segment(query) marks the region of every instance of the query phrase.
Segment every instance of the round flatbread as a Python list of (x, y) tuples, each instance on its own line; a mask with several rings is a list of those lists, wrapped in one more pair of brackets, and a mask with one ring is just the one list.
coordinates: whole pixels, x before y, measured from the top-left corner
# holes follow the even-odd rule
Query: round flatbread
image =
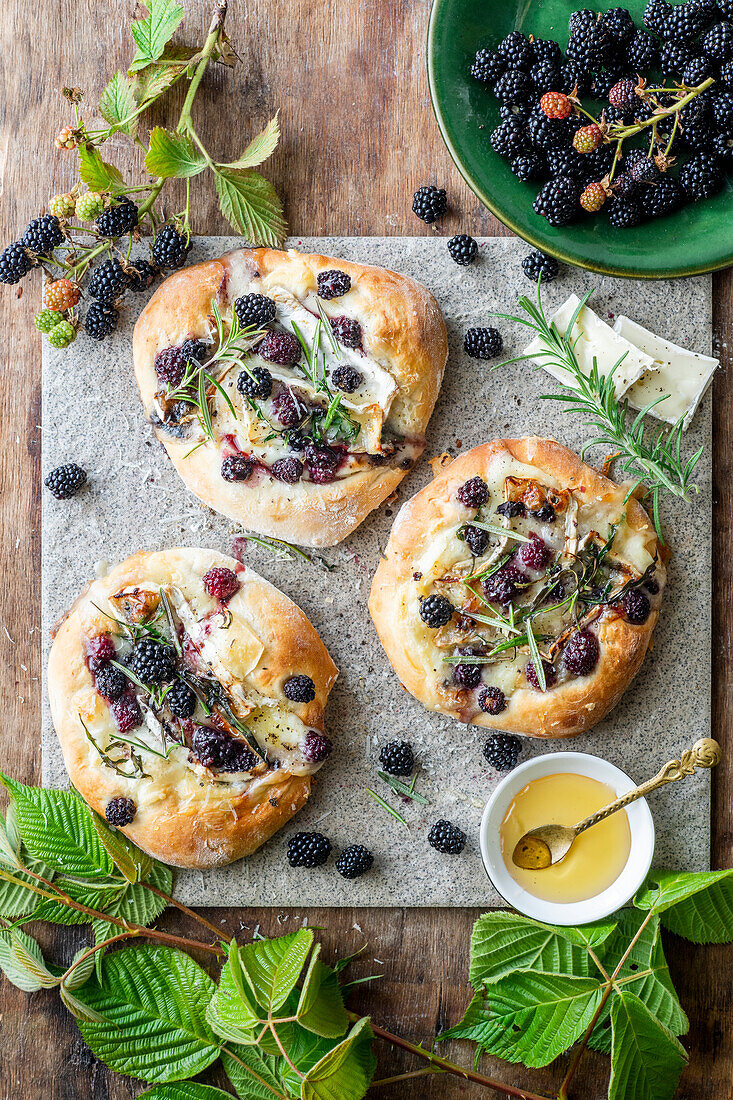
[(157, 290), (139, 318), (134, 333), (135, 370), (145, 412), (184, 482), (205, 503), (256, 532), (304, 545), (325, 546), (339, 543), (391, 494), (423, 451), (425, 430), (440, 387), (448, 353), (444, 319), (432, 295), (415, 281), (387, 270), (317, 255), (261, 248), (239, 250), (171, 275)]
[(52, 715), (71, 781), (93, 808), (123, 830), (143, 850), (171, 865), (201, 868), (221, 865), (255, 851), (296, 813), (309, 797), (312, 776), (329, 754), (332, 745), (323, 732), (324, 706), (338, 672), (318, 635), (302, 611), (280, 591), (234, 559), (208, 549), (188, 548), (136, 554), (87, 587), (58, 628), (49, 659), (48, 684)]
[(580, 460), (575, 454), (551, 439), (497, 440), (474, 448), (453, 461), (445, 457), (434, 481), (401, 507), (372, 586), (369, 607), (382, 644), (403, 685), (427, 707), (465, 722), (538, 737), (567, 737), (589, 730), (614, 707), (642, 664), (657, 617), (666, 575), (653, 525), (636, 498), (625, 500), (626, 491)]

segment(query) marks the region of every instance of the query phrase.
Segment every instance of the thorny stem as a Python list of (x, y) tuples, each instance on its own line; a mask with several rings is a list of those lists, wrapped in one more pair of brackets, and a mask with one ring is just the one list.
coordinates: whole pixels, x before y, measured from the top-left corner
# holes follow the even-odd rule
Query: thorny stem
[(68, 967), (61, 980), (65, 980), (77, 967), (89, 957), (99, 951), (105, 949), (112, 944), (124, 940), (137, 937), (141, 934), (137, 932), (122, 932), (94, 945), (87, 950), (76, 960)]
[(175, 898), (146, 881), (142, 881), (140, 885), (164, 900), (169, 904), (204, 926), (222, 940), (228, 943), (232, 941), (233, 937), (216, 926), (196, 911), (189, 908)]
[(660, 119), (678, 113), (680, 109), (715, 82), (713, 77), (709, 77), (678, 100), (671, 106), (657, 110), (650, 118), (629, 126), (612, 125), (609, 131), (609, 137), (624, 139), (634, 135), (651, 126), (656, 127)]
[(370, 1089), (376, 1088), (387, 1085), (416, 1078), (428, 1076), (439, 1075), (446, 1072), (436, 1067), (426, 1067), (426, 1068), (407, 1073), (396, 1075), (388, 1078), (372, 1081), (370, 1085)]

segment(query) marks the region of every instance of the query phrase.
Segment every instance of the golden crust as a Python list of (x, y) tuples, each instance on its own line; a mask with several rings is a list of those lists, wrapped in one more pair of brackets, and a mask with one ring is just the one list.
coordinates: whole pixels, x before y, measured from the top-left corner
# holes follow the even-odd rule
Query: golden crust
[[(102, 815), (111, 798), (131, 797), (138, 806), (134, 821), (123, 830), (140, 847), (158, 859), (177, 866), (203, 868), (222, 865), (254, 852), (295, 814), (309, 797), (312, 775), (291, 773), (284, 765), (256, 781), (214, 782), (205, 769), (188, 767), (186, 748), (174, 749), (168, 761), (145, 753), (144, 764), (148, 778), (127, 779), (105, 765), (87, 738), (79, 717), (98, 739), (116, 732), (109, 708), (95, 690), (86, 660), (85, 639), (109, 631), (111, 622), (101, 610), (110, 596), (128, 586), (170, 584), (205, 608), (206, 594), (200, 578), (214, 564), (236, 570), (242, 587), (227, 605), (233, 616), (234, 637), (253, 638), (248, 624), (256, 624), (257, 632), (250, 655), (229, 650), (230, 670), (236, 659), (251, 661), (248, 673), (235, 678), (263, 696), (278, 699), (306, 727), (323, 731), (324, 706), (338, 672), (319, 636), (302, 611), (281, 592), (235, 560), (214, 551), (188, 548), (149, 553), (139, 552), (87, 587), (58, 629), (49, 657), (48, 684), (52, 715), (70, 779), (90, 805)], [(306, 704), (289, 704), (282, 695), (282, 681), (295, 673), (310, 676), (315, 686), (315, 700)]]
[[(212, 300), (227, 301), (236, 294), (236, 283), (245, 272), (265, 294), (269, 287), (283, 286), (299, 299), (316, 291), (318, 272), (337, 266), (352, 278), (352, 289), (338, 301), (338, 306), (361, 323), (365, 351), (391, 375), (397, 387), (388, 415), (389, 426), (409, 440), (412, 464), (423, 451), (425, 430), (440, 388), (448, 350), (445, 322), (433, 296), (417, 282), (388, 270), (318, 255), (261, 248), (240, 250), (173, 274), (159, 287), (136, 323), (133, 346), (136, 376), (146, 414), (151, 419), (157, 387), (154, 365), (156, 353), (187, 338), (209, 338)], [(221, 479), (221, 448), (208, 443), (191, 454), (191, 440), (177, 440), (156, 426), (156, 433), (185, 483), (205, 504), (259, 533), (310, 546), (329, 546), (341, 541), (356, 528), (371, 511), (390, 496), (405, 475), (407, 469), (376, 465), (323, 485), (303, 481), (291, 486), (267, 475), (255, 486)]]
[[(509, 475), (536, 476), (558, 488), (571, 489), (589, 514), (613, 523), (625, 512), (619, 541), (643, 563), (656, 557), (659, 545), (652, 525), (642, 506), (633, 498), (623, 505), (624, 490), (579, 459), (577, 455), (553, 440), (533, 438), (498, 440), (476, 447), (443, 467), (432, 482), (403, 506), (395, 521), (385, 554), (374, 577), (368, 607), (383, 646), (404, 687), (427, 707), (482, 726), (544, 738), (562, 738), (585, 732), (601, 720), (617, 703), (642, 664), (658, 615), (658, 597), (647, 621), (638, 627), (620, 616), (605, 614), (594, 626), (600, 642), (600, 658), (593, 673), (564, 681), (545, 693), (519, 686), (510, 696), (506, 710), (495, 716), (483, 712), (468, 715), (460, 692), (434, 675), (434, 633), (417, 616), (414, 574), (417, 564), (441, 532), (471, 517), (454, 498), (458, 487), (477, 474), (490, 484)], [(659, 561), (656, 576), (662, 591), (665, 578), (664, 565)]]

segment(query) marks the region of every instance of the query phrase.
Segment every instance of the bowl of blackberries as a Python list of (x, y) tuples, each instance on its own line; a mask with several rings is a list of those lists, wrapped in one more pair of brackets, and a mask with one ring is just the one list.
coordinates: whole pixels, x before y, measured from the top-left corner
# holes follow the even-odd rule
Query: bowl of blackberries
[(428, 63), (431, 94), (439, 126), (453, 159), (473, 191), (502, 222), (532, 244), (555, 257), (604, 273), (640, 277), (665, 277), (700, 273), (733, 264), (733, 0), (641, 0), (627, 8), (577, 9), (565, 0), (491, 0), (435, 0), (430, 19)]

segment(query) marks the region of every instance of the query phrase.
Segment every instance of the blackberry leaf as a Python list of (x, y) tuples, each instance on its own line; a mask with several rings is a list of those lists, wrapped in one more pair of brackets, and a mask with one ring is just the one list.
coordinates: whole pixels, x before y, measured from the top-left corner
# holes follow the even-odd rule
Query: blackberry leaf
[(188, 137), (156, 126), (150, 133), (150, 147), (145, 158), (145, 167), (151, 175), (166, 178), (190, 178), (202, 172), (206, 166), (206, 160)]
[(131, 34), (137, 46), (137, 51), (128, 70), (132, 73), (144, 68), (161, 57), (166, 45), (182, 22), (185, 10), (174, 0), (145, 0), (145, 6), (148, 10), (148, 14), (145, 18), (134, 20), (131, 25)]
[(104, 161), (99, 152), (93, 145), (79, 145), (79, 156), (80, 160), (79, 175), (82, 182), (86, 183), (90, 191), (101, 192), (109, 191), (113, 194), (118, 194), (125, 190), (121, 174), (115, 166)]
[(612, 1026), (612, 1062), (608, 1096), (609, 1100), (666, 1100), (675, 1093), (682, 1072), (687, 1062), (687, 1055), (678, 1040), (656, 1020), (637, 997), (625, 990), (615, 997), (611, 1014)]
[(235, 169), (220, 165), (215, 172), (217, 192), (219, 196), (221, 211), (230, 223), (253, 245), (264, 245), (274, 247), (281, 245), (288, 233), (281, 203), (272, 184), (258, 173), (250, 169)]
[(267, 160), (274, 152), (280, 139), (279, 112), (273, 118), (266, 126), (249, 144), (241, 156), (234, 161), (220, 166), (221, 167), (236, 169), (252, 169)]
[(727, 870), (695, 874), (661, 870), (651, 872), (645, 885), (633, 901), (638, 908), (660, 913), (662, 924), (671, 931), (695, 943), (719, 943), (733, 941), (733, 870)]
[(136, 111), (138, 104), (132, 79), (117, 70), (113, 75), (101, 94), (99, 102), (99, 111), (103, 118), (118, 131), (123, 132), (134, 138), (137, 130), (137, 118), (126, 121)]

